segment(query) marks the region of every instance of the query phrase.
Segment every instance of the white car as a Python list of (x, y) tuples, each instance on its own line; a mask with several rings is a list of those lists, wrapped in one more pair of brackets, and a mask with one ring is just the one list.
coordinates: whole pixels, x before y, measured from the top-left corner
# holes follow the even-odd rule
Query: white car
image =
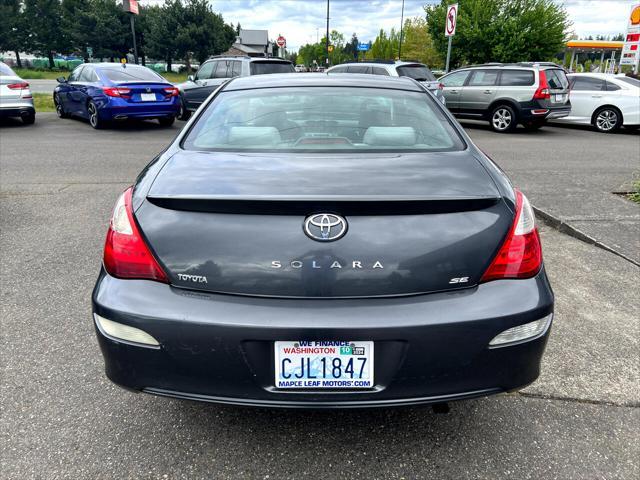
[(553, 120), (553, 122), (586, 125), (593, 125), (598, 131), (608, 133), (613, 132), (622, 126), (633, 128), (640, 126), (640, 80), (622, 75), (618, 75), (598, 73), (576, 73), (568, 75), (570, 90), (571, 111), (568, 116)]
[(19, 77), (9, 66), (0, 61), (0, 118), (14, 117), (22, 119), (23, 123), (28, 125), (35, 123), (35, 110), (32, 95), (28, 83)]

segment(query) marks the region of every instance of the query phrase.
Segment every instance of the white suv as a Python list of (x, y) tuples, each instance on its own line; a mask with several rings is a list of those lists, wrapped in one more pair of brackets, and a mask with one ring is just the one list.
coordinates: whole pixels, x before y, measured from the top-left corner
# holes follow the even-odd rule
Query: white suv
[(327, 73), (350, 73), (395, 76), (403, 76), (410, 77), (420, 82), (445, 105), (445, 98), (443, 92), (443, 86), (436, 78), (429, 68), (425, 65), (421, 63), (402, 61), (372, 61), (370, 62), (350, 62), (332, 67), (327, 70)]

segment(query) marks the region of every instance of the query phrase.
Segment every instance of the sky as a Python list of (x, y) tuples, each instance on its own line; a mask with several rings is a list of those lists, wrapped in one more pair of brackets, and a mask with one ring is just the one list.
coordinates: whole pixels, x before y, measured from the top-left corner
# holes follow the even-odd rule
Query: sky
[[(321, 38), (326, 30), (326, 0), (211, 0), (214, 10), (222, 15), (227, 23), (240, 24), (245, 29), (268, 29), (270, 38), (274, 39), (281, 33), (287, 40), (287, 49), (292, 51), (307, 43), (315, 43), (317, 38)], [(335, 29), (344, 34), (347, 41), (355, 31), (361, 41), (374, 40), (380, 28), (387, 30), (400, 25), (400, 19), (402, 0), (330, 0), (330, 29)], [(573, 29), (579, 37), (624, 33), (631, 6), (640, 0), (553, 0), (565, 7), (573, 24)], [(423, 5), (428, 4), (439, 3), (439, 0), (405, 0), (405, 18), (424, 15)], [(142, 0), (142, 4), (157, 3), (159, 0)]]

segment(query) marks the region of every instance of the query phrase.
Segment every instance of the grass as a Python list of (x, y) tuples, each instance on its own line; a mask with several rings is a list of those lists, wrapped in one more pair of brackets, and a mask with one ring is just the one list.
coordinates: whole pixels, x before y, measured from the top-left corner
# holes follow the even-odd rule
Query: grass
[(34, 106), (37, 112), (55, 112), (55, 107), (53, 101), (52, 95), (45, 93), (33, 93)]
[[(26, 80), (41, 79), (45, 79), (54, 80), (61, 76), (67, 77), (70, 72), (62, 70), (39, 70), (14, 68), (13, 70), (22, 78)], [(180, 83), (186, 81), (187, 73), (164, 72), (161, 75), (171, 83)]]
[(628, 195), (628, 198), (632, 201), (640, 204), (640, 181), (636, 181), (633, 185), (633, 192)]

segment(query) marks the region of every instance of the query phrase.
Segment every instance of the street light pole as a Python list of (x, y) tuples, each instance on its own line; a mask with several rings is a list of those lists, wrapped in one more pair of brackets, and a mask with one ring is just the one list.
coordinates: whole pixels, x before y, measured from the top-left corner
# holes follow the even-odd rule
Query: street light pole
[(401, 20), (400, 38), (399, 43), (398, 60), (401, 60), (401, 51), (403, 36), (403, 24), (404, 4), (404, 0), (402, 0)]
[(330, 0), (327, 0), (327, 7), (326, 28), (326, 66), (328, 69), (329, 65), (329, 20), (330, 4)]

